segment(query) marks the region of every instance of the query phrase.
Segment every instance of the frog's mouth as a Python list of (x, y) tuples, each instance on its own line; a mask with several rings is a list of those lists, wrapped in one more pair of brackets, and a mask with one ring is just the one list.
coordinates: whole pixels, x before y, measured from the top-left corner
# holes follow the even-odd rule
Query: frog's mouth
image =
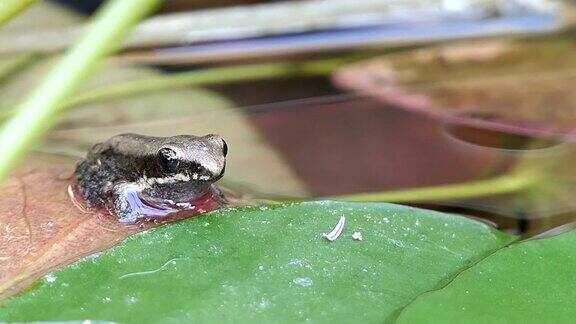
[(216, 189), (211, 189), (201, 195), (186, 201), (178, 202), (168, 199), (155, 198), (140, 194), (138, 194), (134, 197), (138, 200), (133, 201), (134, 205), (133, 207), (137, 207), (142, 214), (149, 216), (166, 216), (181, 211), (191, 211), (198, 210), (199, 212), (203, 212), (207, 210), (207, 205), (211, 205), (210, 202), (216, 202), (217, 193)]
[(147, 182), (148, 185), (164, 185), (169, 184), (184, 183), (193, 181), (198, 183), (212, 183), (222, 178), (224, 174), (224, 167), (221, 172), (217, 177), (211, 174), (204, 174), (194, 173), (190, 174), (186, 173), (179, 173), (163, 177), (148, 177), (144, 176), (143, 181)]

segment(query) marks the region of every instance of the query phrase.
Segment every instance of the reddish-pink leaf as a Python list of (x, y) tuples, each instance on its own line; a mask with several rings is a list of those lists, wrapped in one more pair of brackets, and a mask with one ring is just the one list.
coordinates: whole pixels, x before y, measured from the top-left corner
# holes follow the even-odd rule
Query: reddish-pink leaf
[(50, 270), (97, 251), (110, 247), (136, 231), (139, 228), (122, 226), (112, 218), (96, 213), (83, 213), (71, 203), (67, 190), (73, 167), (69, 161), (53, 161), (37, 161), (31, 162), (22, 167), (4, 183), (1, 190), (0, 219), (0, 288), (0, 298), (9, 296), (26, 286)]

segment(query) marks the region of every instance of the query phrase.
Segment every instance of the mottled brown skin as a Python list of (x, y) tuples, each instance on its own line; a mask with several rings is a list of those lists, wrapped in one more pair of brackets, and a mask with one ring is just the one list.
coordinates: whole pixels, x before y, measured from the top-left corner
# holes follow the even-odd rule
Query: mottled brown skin
[(135, 195), (141, 198), (160, 202), (165, 201), (172, 205), (189, 202), (204, 195), (213, 190), (213, 184), (223, 176), (226, 162), (227, 146), (223, 139), (216, 135), (210, 135), (199, 137), (188, 135), (182, 135), (170, 137), (155, 137), (133, 134), (122, 134), (113, 137), (106, 141), (95, 145), (88, 153), (85, 159), (78, 163), (76, 169), (76, 178), (79, 191), (90, 207), (104, 207), (111, 203), (113, 211), (121, 222), (132, 223), (143, 217), (154, 216), (139, 214), (132, 202)]

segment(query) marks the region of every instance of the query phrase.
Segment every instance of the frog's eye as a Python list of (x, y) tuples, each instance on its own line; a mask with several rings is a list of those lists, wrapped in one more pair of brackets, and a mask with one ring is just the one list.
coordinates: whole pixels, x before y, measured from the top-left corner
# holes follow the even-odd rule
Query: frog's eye
[(177, 155), (175, 151), (169, 148), (161, 148), (158, 152), (158, 156), (159, 162), (163, 169), (167, 172), (172, 173), (176, 172), (179, 164), (179, 160)]

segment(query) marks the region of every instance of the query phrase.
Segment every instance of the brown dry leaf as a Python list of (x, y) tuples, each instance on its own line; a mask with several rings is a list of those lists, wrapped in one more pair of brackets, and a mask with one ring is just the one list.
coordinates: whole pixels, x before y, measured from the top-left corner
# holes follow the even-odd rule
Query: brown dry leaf
[(337, 72), (334, 77), (336, 83), (345, 88), (360, 91), (403, 108), (424, 113), (454, 123), (525, 135), (546, 137), (559, 136), (569, 139), (576, 139), (576, 133), (572, 132), (576, 125), (576, 92), (573, 86), (576, 82), (576, 62), (573, 58), (576, 44), (571, 38), (508, 42), (496, 41), (455, 44), (398, 53), (384, 57), (350, 65)]

